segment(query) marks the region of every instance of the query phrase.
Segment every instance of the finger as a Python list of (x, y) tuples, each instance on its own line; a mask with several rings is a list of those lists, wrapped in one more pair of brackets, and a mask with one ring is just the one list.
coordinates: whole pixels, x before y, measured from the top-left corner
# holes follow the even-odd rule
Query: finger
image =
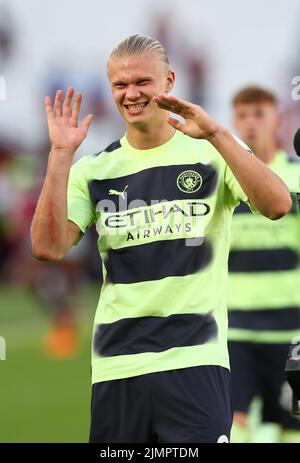
[(81, 127), (83, 129), (85, 136), (86, 137), (89, 127), (93, 118), (93, 114), (89, 114), (84, 118), (82, 122)]
[(159, 99), (160, 98), (165, 101), (170, 103), (170, 104), (179, 108), (187, 108), (193, 105), (192, 104), (192, 103), (182, 99), (180, 99), (174, 96), (167, 95), (161, 94), (163, 95), (159, 95)]
[(58, 117), (61, 116), (62, 111), (62, 107), (63, 91), (61, 90), (57, 90), (55, 97), (53, 108), (53, 112), (54, 116)]
[(51, 99), (49, 96), (46, 96), (44, 100), (44, 103), (46, 115), (48, 121), (54, 117), (53, 112), (52, 106)]
[(167, 110), (171, 111), (171, 107), (170, 103), (164, 101), (158, 98), (159, 97), (155, 97), (153, 98), (158, 107), (161, 107), (159, 108)]
[(158, 97), (154, 97), (155, 100), (159, 106), (160, 107), (164, 109), (168, 109), (168, 110), (177, 114), (183, 115), (189, 113), (192, 107), (192, 104), (184, 100), (179, 99), (173, 96), (163, 95), (159, 95)]
[(160, 102), (156, 102), (157, 106), (160, 108), (169, 112), (171, 112), (175, 113), (182, 116), (181, 111), (179, 111), (172, 105), (168, 103), (162, 102), (158, 101)]
[(185, 102), (183, 101), (185, 100), (181, 100), (175, 97), (170, 95), (161, 94), (156, 97), (160, 100), (163, 101), (172, 105), (179, 105)]
[(62, 114), (65, 119), (69, 119), (70, 115), (70, 111), (72, 98), (74, 94), (74, 88), (70, 87), (68, 87), (66, 95), (65, 100), (62, 107)]
[(168, 110), (177, 114), (182, 114), (184, 110), (184, 106), (179, 103), (171, 97), (166, 97), (162, 95), (158, 97), (154, 97), (155, 101), (159, 107), (163, 109)]
[(76, 93), (74, 105), (71, 114), (71, 126), (76, 127), (78, 126), (78, 120), (81, 103), (82, 99), (82, 95), (80, 93)]
[(177, 119), (173, 118), (169, 118), (168, 121), (169, 124), (176, 129), (184, 133), (186, 133), (185, 130), (185, 125), (181, 123)]

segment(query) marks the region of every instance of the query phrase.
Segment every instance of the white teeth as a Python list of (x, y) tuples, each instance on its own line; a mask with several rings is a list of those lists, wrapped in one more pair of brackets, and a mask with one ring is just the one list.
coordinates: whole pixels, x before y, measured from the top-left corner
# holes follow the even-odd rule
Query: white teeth
[(128, 107), (128, 109), (133, 110), (140, 110), (144, 108), (145, 104), (145, 103), (143, 104), (131, 105), (127, 105)]

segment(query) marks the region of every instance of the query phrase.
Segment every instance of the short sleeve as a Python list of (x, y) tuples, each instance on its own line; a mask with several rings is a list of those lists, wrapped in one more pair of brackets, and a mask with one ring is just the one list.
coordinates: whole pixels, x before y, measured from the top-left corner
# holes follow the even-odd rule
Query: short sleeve
[[(228, 191), (227, 199), (229, 207), (235, 208), (239, 205), (240, 201), (246, 202), (250, 208), (253, 213), (257, 213), (256, 209), (250, 202), (248, 197), (240, 185), (236, 178), (227, 164), (226, 163), (225, 170), (225, 183), (227, 187)], [(242, 141), (233, 135), (235, 139), (247, 152), (245, 155), (249, 155), (249, 153), (254, 156), (252, 150)]]
[(290, 162), (289, 167), (285, 172), (276, 172), (282, 179), (285, 182), (291, 193), (299, 194), (300, 192), (300, 163), (298, 162)]
[(83, 157), (72, 166), (70, 170), (67, 193), (68, 215), (68, 219), (76, 224), (80, 229), (82, 233), (80, 239), (81, 239), (86, 230), (95, 222), (95, 212), (90, 197), (86, 178), (85, 165), (86, 167), (85, 157)]

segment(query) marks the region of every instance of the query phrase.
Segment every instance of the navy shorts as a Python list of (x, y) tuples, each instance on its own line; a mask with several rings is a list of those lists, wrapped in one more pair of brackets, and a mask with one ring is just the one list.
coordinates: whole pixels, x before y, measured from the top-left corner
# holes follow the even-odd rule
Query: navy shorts
[(300, 420), (291, 414), (292, 392), (285, 378), (284, 370), (289, 350), (289, 345), (285, 344), (259, 344), (247, 342), (238, 342), (232, 341), (228, 343), (230, 359), (233, 396), (233, 410), (248, 413), (250, 404), (255, 396), (260, 396), (262, 399), (262, 420), (265, 422), (273, 422), (278, 424), (287, 429), (291, 429), (300, 430)]
[(129, 378), (101, 382), (93, 384), (91, 407), (92, 405), (90, 436), (89, 442), (94, 443), (190, 443), (219, 442), (223, 443), (229, 441), (232, 422), (232, 408), (230, 374), (229, 370), (219, 366), (198, 366), (186, 368), (146, 374)]

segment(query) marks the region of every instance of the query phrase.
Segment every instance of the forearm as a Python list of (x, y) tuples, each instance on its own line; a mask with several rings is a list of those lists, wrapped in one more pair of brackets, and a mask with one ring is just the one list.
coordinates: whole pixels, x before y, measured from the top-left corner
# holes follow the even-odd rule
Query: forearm
[(222, 156), (228, 165), (252, 204), (264, 215), (271, 219), (278, 219), (286, 214), (291, 209), (291, 200), (289, 190), (281, 179), (265, 164), (256, 157), (246, 151), (234, 138), (229, 131), (223, 128), (219, 128), (216, 132), (209, 140)]
[(38, 201), (31, 228), (32, 251), (34, 256), (41, 260), (60, 260), (66, 251), (68, 244), (67, 194), (67, 190), (70, 168), (72, 163), (73, 153), (62, 150), (51, 150), (49, 157), (46, 177), (41, 194)]

